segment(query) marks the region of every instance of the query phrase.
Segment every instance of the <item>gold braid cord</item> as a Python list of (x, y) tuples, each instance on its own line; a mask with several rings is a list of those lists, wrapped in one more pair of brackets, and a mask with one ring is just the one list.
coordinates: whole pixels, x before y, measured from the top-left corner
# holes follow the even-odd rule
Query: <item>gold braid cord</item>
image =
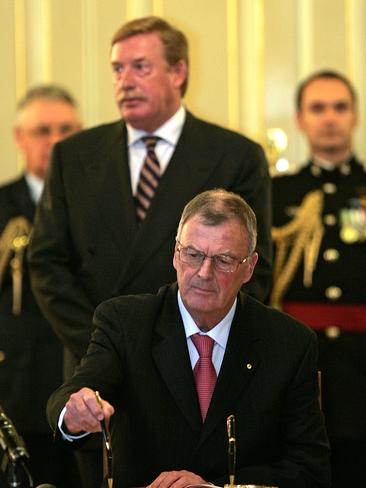
[(273, 274), (273, 285), (270, 300), (270, 304), (277, 308), (281, 308), (282, 300), (289, 287), (300, 264), (303, 260), (304, 266), (304, 275), (303, 280), (305, 288), (312, 286), (312, 276), (315, 269), (319, 251), (324, 231), (322, 221), (323, 199), (323, 192), (320, 190), (315, 190), (306, 195), (297, 211), (296, 216), (287, 224), (281, 227), (272, 227), (272, 237), (276, 250)]
[(12, 310), (14, 315), (18, 315), (21, 313), (22, 291), (23, 264), (24, 254), (28, 243), (31, 230), (31, 225), (26, 218), (20, 216), (14, 218), (9, 221), (3, 232), (0, 236), (0, 292), (7, 268), (10, 262), (13, 285), (13, 305)]

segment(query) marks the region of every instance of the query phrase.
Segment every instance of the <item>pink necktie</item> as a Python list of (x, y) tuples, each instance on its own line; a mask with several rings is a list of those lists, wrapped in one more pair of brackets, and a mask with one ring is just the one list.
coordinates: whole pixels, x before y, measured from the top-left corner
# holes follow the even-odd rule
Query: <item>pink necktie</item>
[(212, 338), (206, 335), (194, 334), (191, 338), (200, 356), (194, 368), (194, 373), (197, 392), (199, 399), (202, 419), (204, 421), (209, 407), (216, 381), (216, 372), (212, 360), (212, 353), (214, 342)]

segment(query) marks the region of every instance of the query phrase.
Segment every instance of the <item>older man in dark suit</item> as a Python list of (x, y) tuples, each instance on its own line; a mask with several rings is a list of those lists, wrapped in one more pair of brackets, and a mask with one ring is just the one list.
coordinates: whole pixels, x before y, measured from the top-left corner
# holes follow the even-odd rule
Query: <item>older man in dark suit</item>
[[(141, 486), (182, 488), (188, 485), (210, 482), (223, 485), (227, 480), (227, 445), (226, 420), (229, 415), (236, 416), (238, 445), (236, 478), (238, 483), (254, 483), (293, 488), (329, 487), (329, 450), (319, 405), (316, 373), (317, 349), (315, 333), (284, 314), (269, 308), (240, 291), (241, 287), (250, 280), (257, 262), (255, 216), (249, 206), (238, 195), (222, 190), (211, 190), (198, 195), (185, 207), (177, 233), (173, 262), (179, 283), (161, 288), (158, 293), (114, 298), (100, 305), (95, 312), (95, 330), (87, 353), (73, 378), (54, 393), (49, 402), (49, 414), (53, 428), (68, 441), (79, 442), (84, 433), (100, 431), (100, 419), (110, 419), (114, 454), (114, 481), (116, 487)], [(100, 390), (103, 399), (98, 403), (94, 390)]]
[(129, 22), (118, 30), (112, 40), (111, 59), (115, 97), (123, 120), (88, 130), (55, 147), (51, 169), (37, 217), (29, 253), (34, 291), (42, 309), (66, 348), (69, 375), (86, 350), (92, 330), (92, 317), (94, 309), (101, 301), (122, 294), (156, 292), (160, 286), (176, 279), (171, 259), (176, 227), (184, 205), (199, 192), (210, 188), (223, 187), (241, 194), (253, 207), (260, 223), (258, 249), (260, 257), (256, 273), (248, 289), (257, 298), (264, 299), (267, 293), (271, 268), (270, 219), (270, 185), (266, 162), (260, 147), (243, 136), (197, 119), (183, 107), (182, 102), (188, 80), (188, 48), (185, 36), (160, 18), (149, 17)]
[[(46, 403), (49, 395), (62, 379), (62, 348), (38, 307), (30, 289), (27, 262), (23, 259), (37, 204), (41, 194), (53, 144), (80, 129), (80, 120), (74, 99), (67, 91), (57, 85), (40, 85), (30, 89), (18, 104), (14, 135), (18, 146), (24, 156), (25, 172), (14, 180), (0, 187), (0, 378), (0, 403), (24, 439), (29, 452), (31, 473), (36, 484), (46, 481), (56, 483), (60, 488), (73, 486), (60, 456), (53, 448), (45, 413)], [(72, 462), (68, 458), (67, 467)]]

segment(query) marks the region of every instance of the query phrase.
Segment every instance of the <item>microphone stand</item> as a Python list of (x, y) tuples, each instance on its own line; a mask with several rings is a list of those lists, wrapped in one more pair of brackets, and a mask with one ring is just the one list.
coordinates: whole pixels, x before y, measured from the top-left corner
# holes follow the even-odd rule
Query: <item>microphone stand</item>
[(9, 487), (14, 488), (34, 488), (33, 480), (27, 465), (27, 460), (29, 456), (22, 439), (17, 432), (13, 424), (7, 416), (0, 404), (0, 447), (4, 450), (1, 466), (2, 471), (7, 474), (7, 479)]
[(225, 484), (225, 488), (232, 488), (236, 487), (235, 482), (236, 460), (236, 445), (235, 422), (235, 415), (230, 415), (227, 419), (228, 448), (228, 462), (229, 480), (229, 484)]
[(236, 429), (235, 416), (231, 415), (227, 417), (228, 450), (228, 462), (229, 480), (229, 484), (225, 484), (223, 488), (279, 488), (274, 486), (261, 485), (251, 484), (235, 484), (236, 460)]

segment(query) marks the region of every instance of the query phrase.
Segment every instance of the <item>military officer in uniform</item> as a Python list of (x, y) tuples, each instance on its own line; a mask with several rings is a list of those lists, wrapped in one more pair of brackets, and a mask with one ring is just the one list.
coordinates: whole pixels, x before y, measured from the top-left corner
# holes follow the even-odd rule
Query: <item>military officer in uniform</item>
[[(71, 467), (73, 459), (69, 453), (61, 451), (55, 446), (47, 424), (45, 412), (48, 395), (62, 382), (62, 350), (56, 337), (38, 307), (30, 288), (26, 250), (37, 204), (41, 195), (53, 145), (57, 142), (80, 129), (80, 119), (75, 101), (67, 91), (58, 85), (49, 84), (32, 87), (19, 102), (14, 130), (15, 141), (24, 158), (24, 172), (12, 181), (0, 186), (0, 404), (11, 419), (19, 433), (23, 437), (30, 456), (30, 469), (35, 485), (44, 482), (54, 483), (59, 488), (71, 488), (79, 484)], [(8, 486), (5, 480), (6, 476), (2, 477), (0, 468), (0, 487)], [(2, 451), (0, 443), (0, 461)]]
[(357, 122), (355, 89), (345, 77), (333, 71), (322, 71), (312, 75), (299, 86), (297, 97), (297, 123), (309, 143), (310, 161), (298, 173), (274, 178), (273, 186), (274, 237), (276, 252), (271, 303), (317, 330), (320, 350), (319, 368), (322, 373), (322, 405), (332, 449), (332, 466), (333, 486), (366, 487), (366, 481), (366, 327), (366, 171), (352, 151), (352, 135)]

